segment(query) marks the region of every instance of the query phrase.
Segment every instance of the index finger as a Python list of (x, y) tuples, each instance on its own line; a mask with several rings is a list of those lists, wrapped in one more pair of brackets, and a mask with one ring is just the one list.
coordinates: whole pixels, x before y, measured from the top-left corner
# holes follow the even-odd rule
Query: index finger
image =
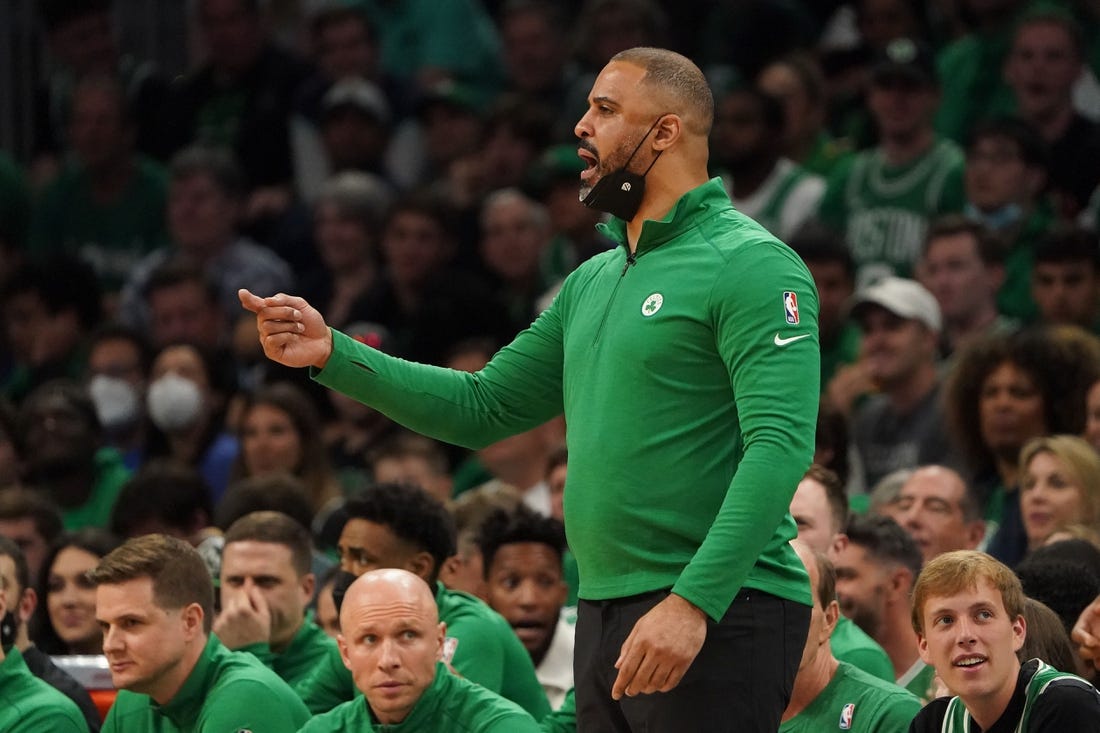
[(620, 700), (625, 691), (633, 681), (644, 658), (644, 653), (631, 644), (632, 639), (628, 637), (616, 666), (620, 670), (613, 684), (611, 694), (613, 700)]

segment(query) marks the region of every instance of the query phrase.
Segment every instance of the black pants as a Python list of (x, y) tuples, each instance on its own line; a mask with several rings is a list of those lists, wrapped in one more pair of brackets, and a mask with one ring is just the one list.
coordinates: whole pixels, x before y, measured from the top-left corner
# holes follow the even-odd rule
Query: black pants
[(670, 692), (611, 699), (611, 688), (618, 671), (613, 667), (622, 646), (637, 620), (670, 593), (667, 589), (616, 600), (579, 603), (574, 660), (578, 733), (687, 733), (702, 732), (775, 733), (788, 702), (808, 631), (811, 608), (758, 591), (744, 590), (738, 594), (719, 624), (708, 619), (705, 643), (679, 684)]

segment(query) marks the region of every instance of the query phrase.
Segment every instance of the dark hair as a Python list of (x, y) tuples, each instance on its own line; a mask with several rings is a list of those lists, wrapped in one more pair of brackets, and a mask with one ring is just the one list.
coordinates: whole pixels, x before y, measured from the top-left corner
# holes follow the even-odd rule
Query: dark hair
[(939, 239), (961, 235), (971, 236), (975, 241), (976, 252), (985, 266), (1000, 265), (1005, 262), (1006, 252), (1000, 240), (995, 237), (993, 233), (980, 223), (959, 214), (947, 214), (932, 221), (929, 226), (922, 250), (923, 255), (927, 255), (934, 241)]
[(73, 255), (63, 254), (54, 254), (42, 261), (32, 260), (22, 264), (6, 279), (3, 289), (4, 300), (9, 301), (16, 295), (32, 294), (37, 296), (48, 313), (55, 316), (70, 311), (74, 313), (81, 327), (85, 332), (93, 330), (102, 320), (101, 288), (96, 272), (89, 264)]
[(423, 459), (434, 473), (440, 475), (445, 475), (449, 473), (449, 464), (447, 454), (440, 443), (428, 437), (409, 431), (398, 431), (368, 453), (368, 464), (373, 465), (385, 459), (400, 459), (406, 457), (414, 457)]
[(239, 201), (244, 195), (246, 190), (245, 175), (230, 149), (199, 145), (195, 145), (183, 149), (174, 155), (169, 164), (169, 177), (172, 182), (201, 175), (209, 178), (225, 197)]
[(376, 30), (368, 14), (361, 9), (334, 1), (313, 12), (309, 20), (309, 26), (310, 34), (314, 44), (318, 43), (321, 35), (327, 31), (330, 27), (350, 21), (359, 23), (363, 28), (368, 39), (373, 42), (377, 40)]
[(1079, 58), (1083, 58), (1085, 54), (1085, 35), (1081, 26), (1072, 14), (1064, 9), (1047, 3), (1034, 3), (1032, 7), (1021, 13), (1017, 19), (1013, 36), (1013, 46), (1015, 42), (1015, 35), (1025, 26), (1041, 24), (1053, 24), (1061, 26), (1066, 32), (1070, 38), (1075, 55)]
[(849, 458), (849, 430), (847, 418), (827, 400), (821, 400), (816, 421), (815, 444), (815, 452), (819, 452), (824, 449), (830, 451), (832, 455), (831, 460), (820, 465), (835, 472), (842, 484), (847, 485), (850, 471)]
[(293, 567), (300, 578), (311, 572), (312, 554), (312, 545), (309, 531), (298, 522), (285, 514), (273, 511), (260, 511), (248, 514), (234, 522), (225, 533), (224, 540), (225, 548), (235, 542), (250, 541), (283, 545), (290, 550)]
[(789, 246), (806, 263), (836, 264), (841, 266), (850, 282), (855, 283), (856, 267), (850, 249), (842, 237), (833, 229), (818, 222), (810, 222), (800, 228), (790, 239)]
[(747, 97), (755, 106), (767, 134), (774, 138), (780, 136), (786, 124), (786, 110), (781, 100), (756, 86), (749, 84), (740, 84), (732, 87), (723, 97), (722, 102), (730, 97), (739, 96)]
[(21, 432), (25, 432), (32, 412), (43, 402), (54, 397), (60, 397), (66, 404), (77, 412), (91, 430), (98, 436), (101, 432), (101, 425), (93, 401), (85, 388), (75, 381), (65, 378), (58, 378), (46, 382), (35, 388), (24, 400), (19, 409), (17, 422)]
[(900, 566), (909, 570), (915, 583), (923, 563), (921, 551), (913, 538), (892, 518), (879, 515), (852, 515), (849, 520), (845, 530), (851, 544), (865, 548), (868, 558), (881, 565), (892, 564)]
[(1021, 664), (1033, 658), (1041, 659), (1060, 671), (1071, 671), (1076, 669), (1075, 659), (1069, 636), (1061, 619), (1052, 609), (1042, 602), (1033, 598), (1025, 598), (1023, 615), (1025, 619), (1027, 633), (1023, 644), (1016, 654)]
[(1100, 550), (1088, 541), (1079, 539), (1067, 539), (1037, 548), (1021, 561), (1015, 570), (1027, 595), (1045, 604), (1059, 616), (1067, 633), (1071, 631), (1081, 613), (1100, 593)]
[(1039, 240), (1034, 250), (1034, 264), (1047, 263), (1070, 264), (1086, 263), (1094, 273), (1100, 273), (1100, 245), (1097, 233), (1080, 228), (1064, 225), (1056, 225)]
[(286, 515), (308, 530), (313, 522), (313, 512), (304, 483), (299, 478), (285, 474), (277, 474), (268, 476), (246, 478), (232, 482), (215, 509), (215, 525), (224, 531), (241, 517), (259, 511), (274, 511)]
[[(0, 557), (6, 556), (12, 559), (15, 570), (15, 580), (19, 586), (20, 594), (30, 586), (30, 576), (28, 564), (25, 556), (20, 547), (12, 540), (0, 534)], [(18, 603), (18, 594), (9, 594), (9, 611), (13, 605), (12, 601), (14, 597), (14, 604)]]
[(88, 343), (88, 352), (90, 353), (103, 342), (119, 340), (129, 342), (138, 353), (139, 367), (143, 375), (148, 375), (152, 364), (152, 348), (150, 342), (143, 332), (130, 326), (116, 322), (109, 322), (100, 326), (90, 335)]
[(178, 257), (174, 257), (166, 260), (153, 269), (142, 289), (142, 295), (145, 301), (151, 300), (152, 296), (160, 291), (191, 283), (198, 285), (208, 302), (215, 305), (219, 305), (219, 293), (217, 283), (200, 268), (191, 261)]
[(489, 515), (481, 524), (477, 536), (477, 544), (483, 556), (483, 574), (488, 579), (495, 555), (503, 545), (518, 543), (538, 543), (548, 546), (558, 557), (559, 565), (566, 548), (564, 525), (556, 518), (544, 516), (521, 504), (511, 512), (499, 508)]
[(978, 122), (971, 130), (967, 146), (968, 153), (974, 149), (978, 142), (989, 139), (1000, 138), (1011, 141), (1016, 147), (1018, 156), (1028, 167), (1046, 170), (1049, 164), (1048, 150), (1045, 142), (1032, 124), (1021, 118), (1013, 116), (1001, 116)]
[(344, 506), (348, 519), (362, 519), (384, 526), (400, 539), (432, 555), (435, 564), (430, 577), (433, 582), (445, 560), (455, 553), (456, 543), (454, 521), (441, 502), (421, 488), (411, 484), (381, 483), (368, 488), (346, 502)]
[(688, 129), (698, 134), (709, 135), (713, 123), (715, 104), (712, 92), (703, 73), (690, 59), (676, 52), (661, 48), (637, 47), (618, 52), (611, 58), (612, 62), (633, 64), (645, 70), (645, 74), (638, 83), (645, 92), (653, 92), (660, 96), (670, 96), (677, 109), (670, 110), (684, 116)]
[(68, 548), (78, 548), (101, 559), (118, 547), (119, 543), (115, 537), (106, 531), (98, 528), (84, 528), (59, 535), (50, 546), (39, 570), (36, 588), (38, 602), (30, 623), (30, 636), (44, 653), (56, 655), (69, 653), (68, 646), (61, 640), (48, 615), (49, 578), (50, 571), (61, 551)]
[[(314, 512), (320, 510), (327, 501), (336, 495), (337, 480), (331, 466), (328, 451), (322, 436), (321, 419), (316, 406), (311, 398), (303, 389), (289, 382), (275, 382), (262, 386), (245, 396), (239, 412), (238, 438), (243, 442), (245, 426), (248, 415), (259, 406), (271, 407), (288, 417), (298, 438), (300, 449), (299, 463), (290, 472), (302, 480)], [(236, 479), (246, 477), (245, 455), (242, 449), (237, 455), (231, 470), (231, 478)]]
[(797, 51), (770, 62), (768, 66), (776, 64), (787, 67), (798, 80), (807, 98), (814, 106), (819, 107), (825, 102), (825, 77), (819, 61), (811, 54), (804, 51)]
[(214, 599), (213, 585), (207, 565), (197, 551), (184, 541), (162, 534), (151, 534), (131, 539), (104, 557), (89, 576), (96, 585), (112, 585), (147, 577), (152, 580), (154, 601), (160, 608), (171, 610), (181, 609), (193, 603), (199, 604), (203, 612), (203, 629), (209, 634), (213, 619)]
[(457, 230), (456, 224), (457, 216), (454, 208), (447, 199), (435, 191), (415, 190), (400, 197), (391, 204), (385, 215), (381, 231), (383, 239), (386, 232), (398, 216), (408, 214), (420, 216), (432, 220), (440, 230), (444, 238), (452, 238)]
[(111, 529), (117, 535), (124, 538), (132, 536), (145, 522), (154, 521), (178, 531), (183, 535), (191, 534), (209, 522), (213, 513), (209, 486), (196, 468), (165, 459), (156, 459), (142, 466), (122, 487), (111, 515)]
[(811, 465), (804, 475), (802, 479), (811, 479), (821, 484), (824, 488), (826, 497), (832, 518), (833, 525), (839, 532), (847, 525), (849, 516), (849, 504), (846, 490), (837, 473), (816, 463)]
[(63, 528), (61, 511), (43, 492), (22, 487), (10, 487), (0, 491), (0, 519), (8, 520), (31, 519), (35, 532), (48, 544), (56, 540), (61, 533)]
[(1042, 397), (1046, 432), (1080, 434), (1085, 426), (1085, 396), (1090, 386), (1100, 378), (1100, 344), (1093, 335), (1073, 326), (1044, 327), (1037, 326), (1011, 334), (992, 335), (977, 341), (959, 353), (944, 389), (947, 425), (961, 456), (965, 459), (974, 475), (981, 475), (995, 468), (995, 457), (982, 436), (979, 407), (982, 388), (990, 373), (1002, 365), (1010, 364), (1028, 375)]

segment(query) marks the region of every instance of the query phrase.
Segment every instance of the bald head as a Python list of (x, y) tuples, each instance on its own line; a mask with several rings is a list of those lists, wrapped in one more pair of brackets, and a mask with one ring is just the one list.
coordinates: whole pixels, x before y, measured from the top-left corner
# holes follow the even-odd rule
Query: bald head
[(355, 579), (346, 592), (340, 614), (341, 631), (337, 640), (344, 663), (351, 672), (357, 688), (364, 694), (372, 711), (381, 723), (390, 725), (402, 722), (435, 678), (437, 662), (442, 658), (445, 627), (438, 619), (438, 610), (431, 589), (421, 577), (402, 569), (387, 568), (370, 571)]
[(701, 70), (688, 58), (671, 50), (649, 47), (636, 47), (621, 52), (612, 57), (609, 63), (628, 63), (639, 67), (646, 72), (640, 82), (652, 104), (662, 109), (654, 109), (657, 114), (674, 113), (682, 118), (688, 131), (694, 135), (705, 137), (709, 135), (714, 116), (714, 102), (713, 95)]
[(438, 623), (438, 610), (430, 588), (423, 578), (403, 569), (387, 568), (367, 572), (355, 580), (346, 591), (340, 612), (341, 626), (345, 628), (346, 620), (351, 615), (360, 616), (375, 609), (381, 611), (390, 610), (407, 612), (433, 625)]

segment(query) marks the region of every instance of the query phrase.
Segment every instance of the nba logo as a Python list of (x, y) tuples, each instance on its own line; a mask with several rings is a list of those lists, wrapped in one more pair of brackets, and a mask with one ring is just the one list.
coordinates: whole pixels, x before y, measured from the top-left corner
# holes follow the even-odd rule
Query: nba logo
[(786, 323), (794, 325), (799, 323), (799, 314), (796, 294), (792, 291), (784, 291), (783, 296), (783, 303)]
[(851, 727), (854, 714), (854, 703), (848, 703), (842, 709), (839, 720), (839, 729), (844, 730), (849, 730)]

